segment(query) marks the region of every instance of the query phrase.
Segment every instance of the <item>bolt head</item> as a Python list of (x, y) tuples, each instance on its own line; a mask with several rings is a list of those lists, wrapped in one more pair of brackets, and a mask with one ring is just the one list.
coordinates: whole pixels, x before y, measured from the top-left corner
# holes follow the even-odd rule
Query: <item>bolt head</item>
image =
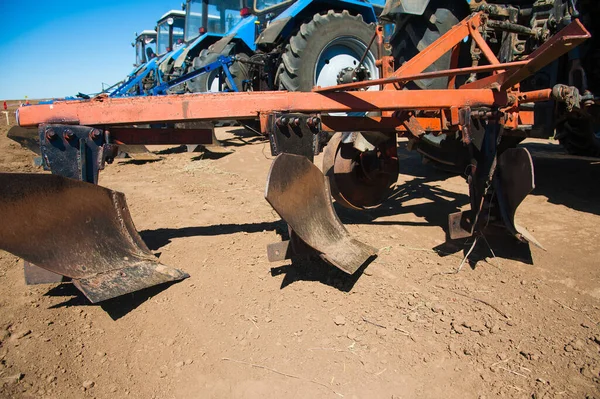
[(101, 137), (101, 132), (99, 130), (95, 129), (91, 132), (91, 138), (95, 140)]
[(53, 129), (49, 128), (47, 128), (45, 132), (45, 135), (46, 139), (50, 141), (56, 139), (57, 135), (55, 131)]

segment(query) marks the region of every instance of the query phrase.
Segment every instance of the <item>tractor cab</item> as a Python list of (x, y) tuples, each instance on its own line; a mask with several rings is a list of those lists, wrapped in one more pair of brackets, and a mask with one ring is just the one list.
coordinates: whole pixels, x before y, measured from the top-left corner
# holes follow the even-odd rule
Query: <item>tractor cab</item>
[(242, 19), (242, 9), (244, 9), (243, 0), (187, 0), (186, 7), (185, 42), (189, 43), (198, 37), (209, 32), (218, 35), (223, 35), (234, 27)]
[[(250, 15), (250, 9), (244, 6), (246, 0), (187, 0), (183, 7), (185, 14), (184, 45), (161, 60), (160, 69), (165, 79), (169, 80), (181, 76), (188, 71), (193, 60), (198, 57), (201, 52), (233, 30), (244, 17)], [(254, 42), (254, 37), (248, 39)]]
[(178, 10), (171, 10), (165, 14), (158, 20), (157, 25), (158, 38), (157, 39), (157, 52), (159, 56), (161, 56), (173, 50), (177, 45), (181, 45), (184, 39), (185, 17), (185, 12)]
[(135, 42), (131, 44), (135, 49), (135, 60), (134, 67), (137, 67), (147, 62), (156, 56), (156, 47), (157, 35), (156, 31), (152, 30), (144, 30), (138, 36), (137, 32)]
[(261, 14), (267, 11), (271, 12), (272, 11), (280, 7), (287, 6), (295, 1), (293, 0), (254, 0), (253, 2), (254, 14)]

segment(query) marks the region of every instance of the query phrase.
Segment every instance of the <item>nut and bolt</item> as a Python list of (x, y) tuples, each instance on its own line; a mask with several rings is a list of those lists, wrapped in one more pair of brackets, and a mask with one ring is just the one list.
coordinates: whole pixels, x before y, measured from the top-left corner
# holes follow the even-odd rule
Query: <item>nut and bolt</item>
[(75, 136), (73, 132), (70, 130), (66, 130), (63, 135), (64, 138), (68, 141), (72, 140)]
[(101, 137), (101, 132), (97, 129), (93, 129), (90, 135), (90, 136), (92, 140), (93, 140), (97, 139)]
[(276, 125), (279, 126), (283, 126), (288, 124), (288, 119), (285, 117), (279, 117), (276, 121)]
[(319, 121), (320, 121), (318, 117), (309, 117), (306, 122), (309, 127), (314, 127), (318, 125)]
[(48, 141), (50, 141), (55, 140), (57, 136), (56, 132), (52, 129), (51, 128), (47, 128), (45, 131), (45, 136)]

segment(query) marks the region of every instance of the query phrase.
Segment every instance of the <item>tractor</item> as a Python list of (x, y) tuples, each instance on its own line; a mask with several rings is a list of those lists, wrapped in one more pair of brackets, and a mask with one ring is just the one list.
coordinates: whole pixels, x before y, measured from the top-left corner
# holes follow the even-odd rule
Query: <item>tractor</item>
[[(369, 2), (350, 0), (330, 0), (324, 1), (302, 0), (255, 0), (248, 4), (252, 14), (243, 19), (235, 29), (236, 35), (228, 35), (214, 44), (193, 61), (194, 68), (198, 68), (220, 55), (235, 55), (236, 59), (230, 69), (237, 86), (243, 91), (271, 90), (310, 91), (314, 85), (327, 86), (354, 79), (376, 79), (379, 75), (375, 62), (378, 56), (372, 45), (378, 16), (383, 10), (384, 0), (377, 0)], [(199, 92), (208, 87), (213, 87), (214, 76), (205, 76), (188, 83), (189, 92)], [(250, 44), (244, 37), (255, 36), (255, 41)]]
[(108, 91), (110, 97), (133, 96), (143, 94), (146, 87), (154, 85), (154, 79), (161, 79), (158, 70), (159, 63), (172, 52), (174, 48), (182, 43), (185, 20), (185, 12), (178, 10), (171, 10), (163, 15), (157, 22), (156, 37), (156, 52), (154, 56), (150, 57), (153, 54), (146, 53), (146, 62), (139, 65), (127, 76), (125, 80), (116, 87)]
[[(194, 70), (192, 66), (194, 60), (211, 45), (226, 35), (237, 35), (234, 29), (241, 20), (249, 15), (249, 10), (244, 6), (244, 2), (240, 0), (217, 1), (213, 0), (187, 0), (183, 7), (186, 12), (185, 35), (184, 39), (185, 45), (161, 63), (160, 69), (166, 80), (178, 78)], [(253, 46), (254, 34), (242, 36), (236, 36), (248, 45)], [(199, 92), (210, 91), (210, 86), (196, 90)]]
[[(376, 247), (355, 239), (337, 216), (331, 200), (356, 211), (380, 206), (391, 194), (399, 175), (397, 136), (408, 137), (412, 146), (419, 147), (429, 134), (461, 144), (452, 150), (458, 160), (466, 151), (471, 161), (466, 169), (471, 208), (448, 214), (448, 239), (457, 240), (473, 237), (470, 252), (491, 228), (502, 227), (518, 242), (542, 245), (514, 219), (519, 205), (535, 187), (533, 161), (527, 149), (515, 146), (523, 137), (545, 131), (557, 112), (545, 112), (564, 109), (567, 122), (573, 113), (584, 113), (597, 102), (582, 70), (590, 59), (583, 55), (578, 69), (574, 49), (592, 36), (576, 17), (574, 2), (551, 1), (519, 2), (519, 7), (484, 2), (388, 0), (380, 17), (396, 27), (386, 44), (386, 27), (370, 25), (376, 18), (370, 5), (357, 1), (326, 3), (332, 10), (310, 1), (255, 3), (257, 48), (252, 52), (230, 34), (212, 45), (208, 53), (236, 56), (228, 73), (240, 81), (243, 92), (213, 93), (63, 101), (20, 108), (16, 117), (21, 127), (37, 127), (44, 168), (53, 174), (0, 174), (0, 214), (5, 226), (0, 231), (0, 247), (37, 265), (25, 271), (28, 281), (46, 282), (66, 275), (93, 303), (189, 276), (184, 272), (159, 263), (136, 231), (123, 194), (97, 185), (99, 172), (114, 159), (120, 145), (211, 143), (213, 129), (183, 128), (178, 124), (258, 119), (275, 157), (268, 174), (265, 198), (288, 225), (289, 240), (268, 245), (267, 256), (272, 262), (299, 256), (316, 256), (349, 274), (359, 273), (378, 255)], [(568, 71), (572, 84), (564, 84), (552, 75), (566, 58)], [(595, 9), (593, 1), (576, 3), (584, 13)], [(323, 171), (313, 164), (315, 155), (323, 152)], [(285, 10), (271, 19), (270, 12), (285, 6)], [(593, 61), (595, 40), (587, 43)]]
[(135, 49), (135, 53), (136, 57), (134, 65), (136, 68), (142, 65), (147, 63), (152, 58), (156, 57), (156, 50), (157, 32), (153, 30), (144, 30), (138, 35), (137, 33), (135, 34), (136, 38), (132, 45)]
[[(600, 2), (589, 0), (529, 0), (524, 1), (480, 0), (467, 2), (462, 0), (446, 1), (435, 0), (409, 1), (398, 0), (390, 3), (386, 10), (386, 18), (395, 24), (395, 32), (391, 42), (397, 66), (408, 60), (431, 42), (445, 33), (456, 23), (471, 12), (482, 10), (488, 12), (491, 18), (483, 37), (492, 43), (493, 55), (502, 63), (522, 60), (534, 51), (552, 35), (578, 17), (592, 35), (592, 39), (558, 59), (522, 83), (522, 88), (533, 90), (537, 88), (553, 86), (559, 83), (577, 87), (584, 100), (580, 108), (553, 101), (526, 106), (535, 107), (535, 120), (519, 125), (520, 137), (505, 137), (500, 148), (511, 148), (527, 137), (557, 139), (569, 154), (600, 157), (600, 114), (596, 94), (600, 92), (598, 73), (600, 64), (599, 41), (595, 34), (594, 20), (600, 16)], [(458, 135), (443, 135), (436, 136), (428, 134), (413, 147), (437, 167), (462, 174), (471, 162), (472, 157)], [(461, 53), (469, 55), (459, 60), (458, 67), (489, 64), (489, 60), (475, 48), (467, 49)], [(429, 89), (447, 87), (448, 78), (436, 78), (415, 82), (410, 88)], [(449, 54), (428, 69), (432, 71), (449, 68), (451, 60)], [(510, 28), (508, 32), (498, 33), (499, 26)]]

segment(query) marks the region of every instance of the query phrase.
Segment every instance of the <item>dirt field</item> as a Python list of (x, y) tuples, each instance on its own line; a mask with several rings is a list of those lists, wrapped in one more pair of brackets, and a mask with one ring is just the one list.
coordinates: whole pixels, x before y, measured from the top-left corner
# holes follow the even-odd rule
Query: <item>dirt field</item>
[[(359, 275), (350, 277), (325, 263), (301, 261), (268, 263), (265, 246), (280, 239), (286, 228), (262, 196), (270, 159), (269, 147), (235, 127), (217, 131), (231, 155), (171, 151), (158, 162), (142, 164), (120, 159), (101, 173), (100, 184), (125, 193), (138, 231), (164, 264), (186, 270), (191, 278), (92, 306), (71, 284), (25, 287), (21, 260), (0, 250), (0, 396), (23, 398), (300, 398), (312, 397), (379, 398), (482, 398), (486, 397), (547, 398), (600, 398), (600, 186), (600, 161), (568, 158), (555, 143), (538, 141), (526, 144), (534, 155), (538, 187), (519, 210), (518, 219), (547, 248), (547, 252), (493, 236), (488, 238), (496, 258), (484, 243), (477, 246), (468, 264), (457, 274), (446, 274), (456, 269), (471, 242), (444, 245), (447, 214), (468, 204), (467, 187), (463, 180), (432, 169), (401, 144), (401, 176), (394, 197), (379, 209), (360, 213), (337, 208), (341, 219), (358, 239), (381, 249), (380, 256)], [(32, 166), (34, 155), (7, 140), (5, 125), (0, 132), (0, 172), (42, 172)]]

